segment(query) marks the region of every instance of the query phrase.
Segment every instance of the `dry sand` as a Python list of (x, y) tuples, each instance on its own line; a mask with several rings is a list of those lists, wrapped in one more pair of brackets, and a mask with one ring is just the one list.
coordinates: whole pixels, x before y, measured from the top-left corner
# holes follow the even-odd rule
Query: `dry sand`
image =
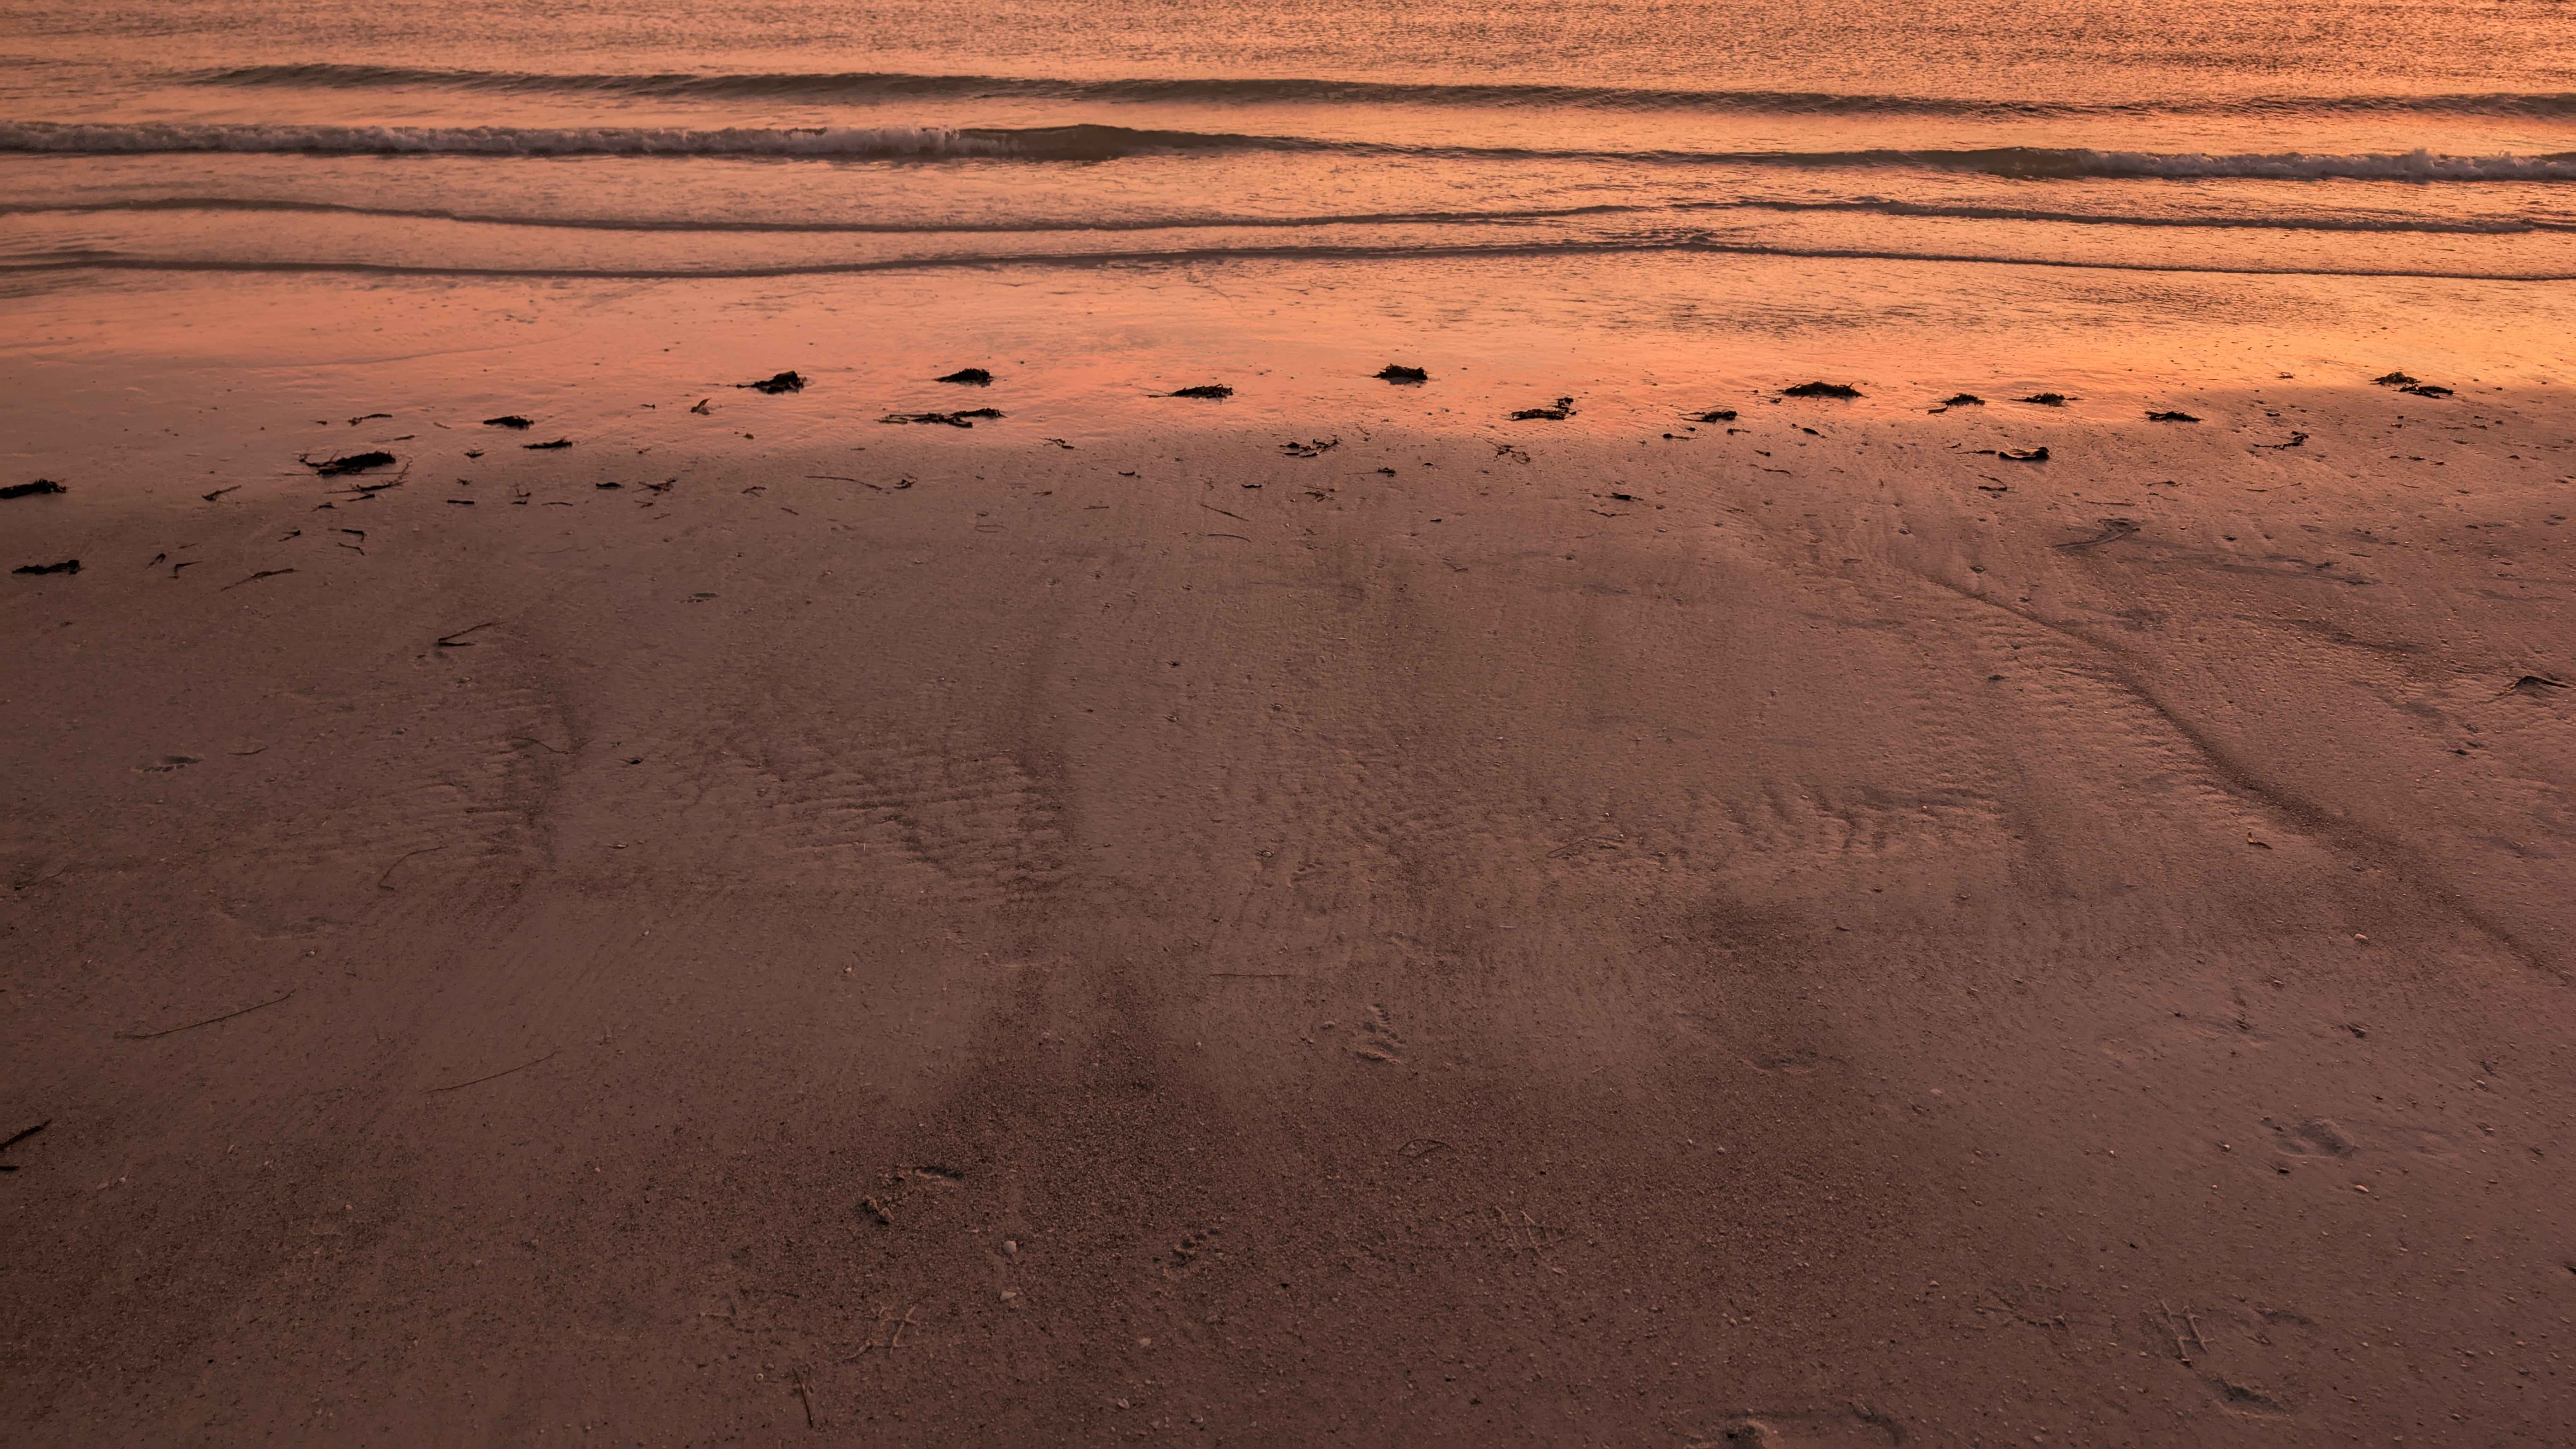
[[(497, 452), (468, 488), (424, 468), (368, 501), (290, 469), (219, 498), (68, 495), (0, 502), (8, 566), (79, 556), (81, 573), (6, 582), (0, 1133), (51, 1122), (0, 1157), (0, 1436), (15, 1442), (783, 1442), (993, 1442), (2021, 1444), (2564, 1443), (2576, 1434), (2572, 969), (2576, 676), (2575, 405), (2550, 389), (2421, 400), (2358, 384), (2194, 396), (2203, 424), (2146, 423), (2149, 395), (1954, 410), (1742, 400), (1739, 426), (1615, 434), (1538, 422), (1402, 435), (1319, 417), (1312, 459), (1215, 405), (1110, 436), (968, 454), (991, 430), (864, 428), (867, 454), (712, 449), (683, 463)], [(2047, 444), (2045, 464), (1973, 453)]]

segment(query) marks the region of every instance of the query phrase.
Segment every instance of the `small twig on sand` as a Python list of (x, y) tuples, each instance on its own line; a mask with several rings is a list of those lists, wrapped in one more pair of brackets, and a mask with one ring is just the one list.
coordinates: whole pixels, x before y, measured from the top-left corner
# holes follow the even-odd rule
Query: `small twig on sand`
[(560, 1052), (560, 1048), (530, 1061), (481, 1077), (445, 1086), (423, 1089), (425, 1094), (450, 1092), (486, 1082), (524, 1070), (550, 1060)]
[[(49, 1127), (52, 1119), (47, 1119), (31, 1127), (23, 1129), (11, 1135), (4, 1141), (0, 1141), (0, 1152), (4, 1152)], [(0, 1172), (13, 1172), (19, 1169), (17, 1165), (0, 1163)]]
[(2160, 1299), (2159, 1302), (2164, 1314), (2166, 1327), (2173, 1340), (2177, 1359), (2186, 1365), (2191, 1364), (2191, 1357), (2184, 1344), (2181, 1329), (2176, 1326), (2174, 1312), (2169, 1302)]
[(381, 874), (377, 883), (380, 889), (391, 890), (395, 889), (389, 882), (389, 877), (398, 866), (414, 857), (444, 849), (444, 844), (419, 849), (407, 853), (388, 865)]
[(150, 1040), (214, 1024), (282, 1002), (295, 994), (294, 988), (276, 997), (220, 1015), (181, 1026), (153, 1032), (123, 1032), (115, 1034), (120, 1040)]
[(457, 647), (473, 647), (460, 641), (467, 635), (485, 628), (494, 627), (498, 621), (486, 621), (450, 633), (440, 637), (435, 641), (436, 647), (446, 648)]
[(265, 578), (295, 573), (297, 569), (289, 568), (259, 571), (243, 579), (222, 587), (219, 591), (227, 591)]
[[(885, 1348), (890, 1352), (893, 1348), (899, 1346), (902, 1329), (912, 1324), (917, 1305), (906, 1309), (900, 1321), (896, 1321), (894, 1329), (888, 1341), (881, 1344), (873, 1334), (852, 1355), (840, 1361), (844, 1363), (856, 1362), (872, 1349)], [(881, 1327), (894, 1318), (890, 1311), (878, 1315), (877, 1324)]]
[(791, 1369), (795, 1388), (803, 1405), (806, 1421), (809, 1429), (819, 1428), (803, 1368)]

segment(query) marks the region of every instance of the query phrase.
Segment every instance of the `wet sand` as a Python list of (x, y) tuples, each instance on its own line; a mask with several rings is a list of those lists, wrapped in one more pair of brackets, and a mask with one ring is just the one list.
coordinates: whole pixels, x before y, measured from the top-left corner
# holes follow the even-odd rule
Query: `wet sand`
[(1445, 431), (1317, 408), (1290, 430), (1232, 401), (1045, 444), (1028, 429), (837, 425), (773, 445), (733, 393), (694, 453), (540, 452), (460, 411), (330, 426), (353, 447), (399, 428), (410, 469), (323, 480), (293, 467), (0, 502), (9, 566), (81, 558), (79, 574), (6, 579), (0, 1133), (50, 1123), (3, 1154), (0, 1339), (13, 1441), (772, 1441), (808, 1432), (846, 1441), (2033, 1443), (2563, 1442), (2571, 1429), (2570, 885), (2576, 405), (2558, 388), (2405, 397), (2355, 378), (1924, 412), (1938, 395), (1785, 403), (1732, 392), (1735, 424), (1501, 422), (1544, 394), (1474, 394)]

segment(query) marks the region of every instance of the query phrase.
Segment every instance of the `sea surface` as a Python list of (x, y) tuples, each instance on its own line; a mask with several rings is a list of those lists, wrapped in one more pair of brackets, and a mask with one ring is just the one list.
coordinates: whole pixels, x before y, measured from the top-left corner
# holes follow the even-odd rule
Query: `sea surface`
[(1513, 0), (1487, 4), (1105, 0), (502, 3), (498, 0), (18, 0), (0, 12), (0, 264), (14, 293), (55, 272), (98, 287), (115, 271), (295, 271), (463, 277), (775, 277), (899, 268), (1112, 265), (1158, 260), (1683, 254), (1918, 259), (2171, 272), (2542, 280), (2576, 279), (2576, 4), (2566, 0), (2291, 0), (2287, 3), (1945, 0), (1785, 0), (1759, 5)]

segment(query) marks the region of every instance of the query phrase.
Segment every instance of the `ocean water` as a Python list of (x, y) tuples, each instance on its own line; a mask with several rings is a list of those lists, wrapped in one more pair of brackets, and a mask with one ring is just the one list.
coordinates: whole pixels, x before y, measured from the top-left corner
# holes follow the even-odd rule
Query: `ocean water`
[(1446, 257), (1761, 256), (2027, 264), (2134, 272), (2552, 281), (2576, 278), (2576, 5), (2566, 0), (2295, 0), (2277, 5), (2109, 0), (1788, 0), (1756, 7), (1607, 0), (1269, 5), (1122, 0), (750, 4), (648, 0), (539, 5), (488, 0), (18, 0), (0, 15), (0, 287), (113, 286), (115, 273), (313, 271), (360, 277), (613, 278), (832, 276), (892, 268), (1068, 268), (1242, 259), (1394, 264)]
[[(1855, 410), (1920, 413), (1950, 393), (2070, 392), (2105, 421), (2342, 388), (2398, 368), (2479, 393), (2576, 381), (2576, 0), (2295, 0), (2282, 4), (1794, 0), (1753, 8), (1643, 0), (1511, 0), (1483, 5), (1046, 0), (718, 3), (714, 0), (15, 0), (0, 22), (0, 472), (80, 480), (81, 499), (299, 485), (298, 453), (371, 441), (489, 468), (445, 430), (520, 411), (583, 443), (560, 467), (605, 468), (611, 455), (732, 466), (883, 451), (881, 414), (955, 407), (949, 369), (989, 365), (1005, 421), (916, 441), (944, 454), (996, 457), (1183, 426), (1248, 434), (1261, 446), (1349, 426), (1526, 441), (1509, 412), (1573, 395), (1581, 406), (1551, 433), (1656, 438), (1684, 408), (1736, 407), (1819, 376), (1863, 385)], [(814, 380), (808, 393), (743, 409), (729, 385), (791, 367)], [(1222, 407), (1162, 400), (1172, 388), (1221, 380), (1237, 390)], [(1391, 360), (1433, 369), (1424, 389), (1371, 380)]]

